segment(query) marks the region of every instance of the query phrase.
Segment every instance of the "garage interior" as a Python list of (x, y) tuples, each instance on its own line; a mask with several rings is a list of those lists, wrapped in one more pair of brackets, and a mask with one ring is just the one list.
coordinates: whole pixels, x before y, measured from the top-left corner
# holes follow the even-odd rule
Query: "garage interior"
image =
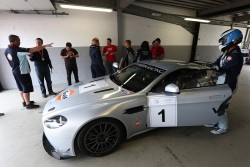
[[(4, 51), (8, 44), (8, 35), (13, 34), (20, 36), (22, 47), (34, 47), (36, 37), (42, 37), (45, 43), (54, 42), (53, 47), (48, 49), (54, 69), (51, 75), (54, 91), (58, 93), (67, 87), (66, 73), (64, 63), (60, 58), (60, 52), (65, 46), (65, 42), (72, 42), (74, 48), (78, 50), (80, 57), (77, 61), (79, 74), (79, 79), (85, 83), (91, 80), (90, 61), (88, 50), (93, 37), (98, 37), (102, 46), (106, 46), (106, 39), (111, 38), (114, 44), (118, 46), (118, 55), (117, 62), (124, 54), (123, 42), (129, 38), (135, 51), (140, 47), (142, 41), (146, 40), (150, 43), (156, 38), (161, 38), (162, 44), (166, 51), (165, 59), (181, 60), (187, 62), (196, 60), (210, 62), (218, 58), (221, 53), (218, 48), (218, 39), (220, 34), (229, 28), (237, 28), (241, 30), (244, 36), (243, 42), (239, 46), (244, 49), (249, 49), (250, 37), (250, 0), (244, 0), (145, 0), (42, 0), (1, 0), (0, 5), (0, 89), (5, 89), (0, 92), (0, 113), (6, 113), (0, 117), (0, 167), (10, 167), (23, 166), (27, 167), (36, 166), (56, 167), (77, 166), (89, 167), (102, 166), (115, 167), (119, 166), (178, 167), (217, 167), (222, 166), (233, 167), (237, 166), (248, 167), (250, 163), (250, 142), (250, 121), (249, 104), (247, 95), (250, 91), (250, 65), (244, 64), (239, 80), (238, 89), (232, 100), (228, 110), (229, 120), (229, 132), (219, 136), (211, 135), (207, 127), (194, 127), (160, 128), (134, 137), (124, 142), (117, 151), (107, 156), (95, 158), (81, 154), (72, 159), (60, 161), (49, 156), (44, 150), (42, 143), (42, 135), (43, 131), (41, 118), (43, 107), (53, 97), (43, 98), (40, 93), (39, 86), (33, 63), (30, 61), (31, 75), (35, 90), (31, 95), (31, 99), (42, 106), (38, 109), (29, 111), (22, 107), (21, 100), (9, 65), (4, 55)], [(108, 13), (60, 8), (60, 4), (65, 4), (113, 9), (113, 11)], [(209, 20), (209, 23), (191, 22), (183, 19), (192, 18)]]

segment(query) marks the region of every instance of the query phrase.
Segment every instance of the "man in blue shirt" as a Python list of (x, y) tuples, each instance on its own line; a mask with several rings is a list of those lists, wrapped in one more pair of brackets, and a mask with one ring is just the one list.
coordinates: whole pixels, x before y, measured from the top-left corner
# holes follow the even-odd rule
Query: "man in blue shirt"
[(26, 56), (30, 56), (30, 53), (36, 52), (41, 50), (45, 48), (46, 47), (51, 47), (52, 44), (49, 44), (37, 47), (31, 48), (23, 48), (19, 47), (20, 45), (20, 39), (18, 36), (14, 35), (9, 35), (9, 40), (10, 44), (9, 45), (7, 49), (6, 47), (5, 53), (4, 53), (12, 69), (12, 72), (16, 82), (18, 88), (20, 92), (21, 97), (23, 101), (23, 106), (27, 109), (32, 109), (37, 108), (40, 106), (34, 104), (34, 101), (30, 101), (30, 92), (33, 92), (33, 86), (31, 78), (29, 72), (30, 74), (30, 67)]

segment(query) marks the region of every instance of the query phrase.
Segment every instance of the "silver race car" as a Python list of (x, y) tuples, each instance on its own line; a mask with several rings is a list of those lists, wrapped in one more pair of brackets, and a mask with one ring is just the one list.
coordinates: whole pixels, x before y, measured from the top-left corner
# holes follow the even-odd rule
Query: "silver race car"
[(78, 151), (84, 152), (88, 155), (93, 156), (104, 156), (114, 151), (124, 139), (130, 138), (135, 135), (145, 132), (154, 128), (161, 127), (198, 126), (218, 122), (218, 111), (226, 104), (227, 100), (232, 94), (231, 90), (226, 83), (226, 76), (206, 67), (206, 66), (193, 63), (185, 63), (181, 62), (164, 60), (160, 61), (153, 60), (149, 61), (138, 62), (118, 71), (110, 76), (102, 77), (85, 84), (81, 83), (76, 84), (69, 87), (57, 96), (49, 101), (46, 105), (43, 112), (42, 121), (44, 130), (43, 143), (45, 150), (52, 156), (58, 159), (64, 159), (76, 156)]

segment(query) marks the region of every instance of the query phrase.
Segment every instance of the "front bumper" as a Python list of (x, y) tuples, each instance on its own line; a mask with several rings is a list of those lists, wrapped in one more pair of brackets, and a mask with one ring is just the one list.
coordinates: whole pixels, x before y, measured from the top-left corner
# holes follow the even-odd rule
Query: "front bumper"
[(72, 158), (75, 156), (65, 155), (64, 155), (58, 152), (51, 144), (44, 133), (43, 134), (43, 145), (46, 152), (51, 156), (57, 159), (62, 160)]

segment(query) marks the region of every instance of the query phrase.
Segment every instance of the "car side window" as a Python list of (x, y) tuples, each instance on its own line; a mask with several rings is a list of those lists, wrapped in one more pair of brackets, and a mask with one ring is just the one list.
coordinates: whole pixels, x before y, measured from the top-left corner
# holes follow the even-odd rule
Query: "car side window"
[(205, 69), (203, 70), (198, 70), (197, 75), (197, 81), (199, 86), (202, 87), (206, 87), (211, 86), (220, 85), (225, 83), (225, 74), (220, 74), (217, 72), (213, 70), (209, 70)]
[(205, 70), (198, 70), (197, 75), (197, 80), (199, 87), (202, 87), (215, 86), (216, 84), (215, 78), (213, 76), (213, 70), (209, 70), (203, 69)]
[(190, 89), (194, 88), (199, 87), (198, 83), (197, 82), (197, 70), (191, 69), (182, 69), (171, 73), (168, 75), (158, 83), (152, 88), (151, 92), (158, 93), (164, 92), (167, 85), (172, 83), (178, 86), (180, 90), (186, 89)]

